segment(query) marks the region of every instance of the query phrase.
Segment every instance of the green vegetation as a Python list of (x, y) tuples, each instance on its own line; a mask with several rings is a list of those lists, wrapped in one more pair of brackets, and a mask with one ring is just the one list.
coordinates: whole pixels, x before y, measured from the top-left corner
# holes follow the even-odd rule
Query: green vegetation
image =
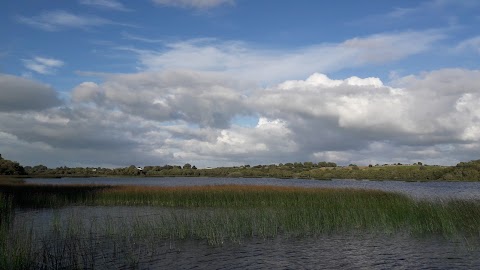
[(10, 217), (12, 210), (12, 203), (11, 198), (8, 197), (1, 193), (0, 194), (0, 239), (1, 237), (1, 228), (3, 228), (3, 226), (9, 222)]
[(466, 181), (480, 181), (480, 160), (474, 160), (476, 161), (465, 162), (461, 162), (454, 167), (448, 167), (445, 171), (441, 178), (443, 180), (449, 180), (451, 181), (460, 179)]
[(13, 207), (58, 207), (71, 205), (84, 206), (148, 206), (158, 208), (158, 214), (131, 218), (113, 218), (106, 216), (101, 219), (84, 219), (75, 215), (66, 221), (54, 216), (48, 230), (40, 234), (36, 233), (26, 224), (14, 227), (3, 225), (0, 236), (0, 269), (73, 268), (93, 268), (98, 262), (99, 254), (107, 259), (113, 254), (127, 260), (122, 265), (138, 263), (138, 257), (127, 258), (128, 252), (143, 247), (151, 252), (158, 243), (185, 240), (201, 240), (215, 246), (230, 242), (237, 243), (249, 238), (261, 238), (313, 236), (329, 233), (385, 234), (404, 233), (416, 236), (438, 235), (446, 238), (471, 239), (477, 243), (480, 237), (480, 201), (450, 201), (446, 202), (416, 201), (404, 195), (379, 191), (344, 189), (316, 189), (261, 186), (142, 187), (132, 186), (47, 186), (27, 184), (0, 184), (1, 210)]
[(8, 160), (2, 158), (2, 157), (0, 153), (0, 175), (25, 175), (26, 173), (24, 169), (19, 163)]
[(15, 207), (26, 207), (30, 208), (39, 207), (59, 207), (73, 204), (90, 202), (97, 192), (109, 187), (106, 186), (94, 185), (42, 185), (20, 184), (16, 183), (12, 184), (0, 182), (0, 195), (2, 193), (10, 199)]
[(446, 202), (416, 201), (404, 195), (379, 191), (344, 189), (325, 189), (255, 186), (234, 186), (168, 187), (146, 187), (124, 186), (117, 187), (97, 186), (40, 186), (23, 184), (0, 186), (0, 192), (12, 198), (12, 203), (18, 207), (56, 207), (69, 205), (140, 206), (153, 206), (173, 208), (224, 209), (229, 216), (244, 211), (257, 211), (271, 215), (271, 220), (276, 220), (275, 226), (278, 230), (288, 232), (296, 229), (306, 233), (324, 232), (330, 230), (359, 228), (392, 231), (399, 229), (412, 232), (449, 234), (456, 232), (472, 233), (477, 235), (480, 231), (480, 204), (476, 202), (452, 201)]
[[(403, 195), (379, 191), (344, 189), (315, 189), (257, 186), (150, 187), (83, 185), (43, 185), (25, 184), (21, 177), (65, 177), (128, 176), (147, 177), (178, 176), (201, 177), (257, 177), (323, 179), (417, 180), (480, 181), (480, 160), (459, 163), (455, 166), (428, 166), (419, 162), (412, 165), (392, 164), (361, 166), (354, 164), (344, 167), (328, 162), (312, 162), (199, 169), (188, 163), (182, 166), (148, 166), (141, 168), (134, 166), (113, 169), (103, 168), (74, 168), (62, 167), (51, 169), (41, 165), (24, 168), (16, 162), (6, 160), (0, 157), (0, 269), (91, 269), (107, 265), (112, 268), (137, 268), (141, 254), (152, 254), (152, 259), (159, 243), (192, 240), (204, 241), (211, 245), (241, 242), (248, 238), (261, 238), (315, 236), (329, 233), (352, 234), (387, 234), (397, 233), (415, 236), (441, 236), (447, 239), (464, 239), (470, 243), (480, 243), (480, 201), (417, 201)], [(160, 213), (150, 216), (138, 216), (131, 219), (106, 216), (99, 220), (72, 216), (66, 221), (55, 215), (47, 228), (39, 232), (34, 230), (35, 224), (14, 224), (16, 208), (57, 208), (66, 206), (101, 206), (154, 207)]]
[(480, 181), (480, 159), (468, 162), (461, 162), (455, 166), (429, 166), (419, 162), (410, 165), (400, 164), (392, 164), (361, 166), (353, 164), (341, 168), (332, 162), (301, 162), (252, 166), (248, 165), (233, 167), (225, 167), (198, 169), (189, 163), (182, 165), (146, 166), (142, 168), (133, 165), (122, 168), (105, 168), (81, 167), (71, 168), (67, 167), (49, 168), (43, 165), (21, 167), (18, 163), (3, 159), (0, 154), (0, 175), (18, 176), (23, 175), (30, 177), (83, 177), (116, 176), (155, 177), (233, 177), (237, 178), (241, 177), (250, 178), (260, 177), (281, 178), (297, 178), (327, 180), (332, 179), (355, 179), (388, 180), (429, 181)]

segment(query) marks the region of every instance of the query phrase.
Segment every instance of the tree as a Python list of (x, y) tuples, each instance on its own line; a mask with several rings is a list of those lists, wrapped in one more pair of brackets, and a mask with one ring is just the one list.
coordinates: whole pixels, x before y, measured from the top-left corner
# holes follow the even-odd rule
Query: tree
[(296, 168), (300, 168), (304, 167), (303, 164), (304, 163), (298, 162), (294, 162), (293, 166)]
[(48, 170), (49, 169), (45, 166), (40, 164), (41, 165), (37, 165), (31, 168), (30, 171), (27, 172), (30, 174), (43, 174), (47, 172)]
[(192, 167), (192, 165), (188, 163), (186, 163), (183, 167), (183, 169), (191, 169)]
[(322, 162), (318, 162), (318, 167), (336, 167), (337, 165), (337, 164), (333, 162), (329, 162), (321, 161)]
[(134, 165), (130, 165), (129, 167), (125, 168), (124, 173), (127, 175), (135, 175), (139, 174), (139, 172), (136, 166)]
[(313, 167), (313, 162), (305, 162), (303, 163), (304, 167)]
[(0, 156), (0, 175), (26, 175), (25, 169), (18, 163), (13, 161), (7, 160), (1, 157), (1, 153)]

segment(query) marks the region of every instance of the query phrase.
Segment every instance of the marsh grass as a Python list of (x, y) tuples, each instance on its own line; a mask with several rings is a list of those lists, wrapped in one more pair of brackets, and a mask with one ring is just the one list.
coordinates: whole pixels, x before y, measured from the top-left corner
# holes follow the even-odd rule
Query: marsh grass
[(11, 213), (12, 205), (11, 198), (10, 198), (5, 195), (1, 193), (0, 194), (0, 224), (6, 223), (5, 222), (5, 221), (10, 214)]
[(92, 201), (92, 197), (98, 192), (109, 187), (104, 185), (48, 185), (26, 184), (16, 181), (14, 182), (0, 182), (0, 192), (12, 199), (12, 202), (15, 207), (37, 208), (46, 207), (60, 207), (73, 204), (84, 203), (87, 201)]
[[(230, 186), (216, 186), (161, 188), (129, 187), (119, 187), (103, 190), (96, 195), (91, 203), (97, 205), (154, 206), (169, 207), (225, 209), (224, 215), (228, 222), (219, 222), (234, 227), (240, 221), (230, 222), (240, 215), (242, 220), (251, 220), (255, 225), (255, 233), (261, 233), (262, 224), (266, 223), (266, 227), (282, 232), (297, 232), (301, 234), (313, 234), (331, 231), (364, 230), (389, 232), (406, 231), (415, 234), (432, 233), (446, 236), (462, 233), (477, 235), (480, 231), (480, 203), (472, 201), (451, 201), (445, 202), (423, 201), (416, 201), (404, 195), (373, 190), (335, 189), (317, 189), (259, 186)], [(245, 211), (248, 215), (242, 216)]]
[[(182, 228), (181, 220), (200, 220), (193, 213), (197, 210), (207, 209), (216, 215), (209, 218), (214, 227), (222, 226), (232, 228), (227, 234), (237, 231), (242, 235), (272, 235), (271, 229), (278, 233), (314, 234), (332, 231), (365, 230), (388, 232), (404, 231), (414, 234), (433, 233), (447, 236), (462, 233), (478, 235), (480, 231), (480, 203), (476, 201), (418, 201), (401, 194), (372, 190), (317, 188), (227, 185), (221, 186), (169, 187), (111, 186), (63, 185), (36, 185), (14, 184), (0, 186), (0, 191), (11, 199), (10, 204), (19, 207), (59, 207), (68, 205), (105, 206), (147, 206), (194, 209), (183, 216), (174, 216), (173, 227)], [(249, 233), (243, 220), (249, 221)], [(1, 200), (0, 207), (5, 207), (5, 200)], [(183, 230), (191, 233), (192, 228)], [(178, 236), (187, 233), (179, 231)], [(205, 237), (192, 234), (196, 237)]]
[(11, 197), (4, 194), (0, 193), (0, 269), (29, 269), (33, 263), (31, 259), (32, 241), (31, 234), (26, 231), (22, 231), (21, 233), (11, 234), (11, 227), (14, 211)]
[(4, 176), (0, 175), (0, 185), (7, 184), (21, 184), (25, 182), (22, 178), (18, 178), (9, 176)]
[[(3, 255), (0, 259), (0, 268), (10, 269), (37, 268), (42, 265), (47, 269), (72, 268), (91, 268), (95, 265), (112, 264), (118, 256), (122, 258), (122, 266), (128, 265), (134, 267), (139, 264), (139, 256), (155, 256), (154, 251), (158, 243), (192, 240), (206, 241), (209, 245), (221, 245), (225, 243), (239, 243), (248, 238), (300, 237), (334, 233), (373, 233), (383, 234), (404, 233), (420, 237), (432, 235), (448, 238), (466, 238), (472, 243), (479, 243), (480, 235), (480, 201), (416, 201), (404, 195), (374, 190), (294, 188), (288, 187), (250, 186), (149, 187), (121, 186), (117, 187), (97, 186), (53, 186), (13, 185), (8, 188), (3, 187), (2, 191), (12, 197), (10, 205), (21, 207), (58, 207), (68, 205), (93, 206), (118, 206), (139, 207), (148, 206), (159, 210), (158, 214), (151, 216), (140, 216), (130, 219), (108, 217), (85, 220), (78, 217), (71, 217), (66, 221), (54, 216), (47, 232), (39, 236), (28, 232), (29, 227), (5, 230), (0, 246)], [(31, 196), (23, 196), (24, 192), (29, 192)]]

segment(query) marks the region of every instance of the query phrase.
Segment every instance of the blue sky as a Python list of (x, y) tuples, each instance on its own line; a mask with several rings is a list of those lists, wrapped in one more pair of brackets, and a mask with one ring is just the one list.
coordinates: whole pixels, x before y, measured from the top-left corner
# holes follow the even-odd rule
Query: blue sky
[(477, 158), (480, 140), (477, 79), (480, 48), (480, 2), (471, 0), (389, 1), (348, 1), (158, 0), (129, 1), (111, 0), (77, 0), (73, 1), (4, 1), (0, 10), (0, 73), (2, 80), (0, 87), (0, 137), (0, 153), (27, 165), (42, 163), (51, 166), (110, 166), (195, 163), (199, 166), (212, 166), (299, 161), (332, 161), (340, 163), (426, 162), (444, 164)]

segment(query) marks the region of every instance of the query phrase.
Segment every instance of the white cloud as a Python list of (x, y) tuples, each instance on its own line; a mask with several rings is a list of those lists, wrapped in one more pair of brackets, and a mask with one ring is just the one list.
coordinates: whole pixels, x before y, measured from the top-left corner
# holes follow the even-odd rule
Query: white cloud
[(87, 15), (88, 16), (75, 14), (62, 10), (58, 10), (52, 11), (43, 12), (37, 16), (31, 17), (20, 16), (16, 18), (18, 21), (27, 25), (47, 31), (57, 31), (70, 28), (74, 28), (87, 29), (96, 26), (107, 25), (111, 24), (122, 25), (126, 26), (126, 24), (120, 24), (100, 17)]
[[(355, 76), (341, 80), (334, 80), (317, 73), (304, 80), (285, 81), (273, 87), (248, 92), (223, 76), (214, 73), (178, 72), (143, 73), (135, 75), (122, 75), (111, 77), (102, 86), (91, 83), (82, 84), (74, 94), (78, 101), (87, 102), (98, 100), (98, 95), (102, 92), (102, 100), (94, 102), (98, 107), (105, 103), (129, 115), (140, 116), (144, 121), (164, 123), (142, 137), (150, 142), (148, 148), (165, 159), (175, 160), (179, 163), (199, 160), (203, 160), (205, 166), (222, 164), (263, 163), (329, 158), (337, 162), (385, 162), (389, 159), (404, 163), (420, 159), (445, 163), (453, 160), (442, 157), (448, 152), (454, 153), (460, 160), (462, 145), (480, 141), (479, 126), (480, 89), (476, 86), (480, 77), (478, 71), (451, 69), (400, 78), (392, 86), (386, 85), (378, 78), (360, 78)], [(231, 122), (237, 115), (258, 115), (260, 119), (255, 127), (243, 127)], [(215, 122), (216, 114), (224, 115), (221, 126)], [(404, 159), (397, 159), (392, 153), (403, 155)], [(363, 156), (379, 157), (366, 161)], [(208, 94), (202, 89), (209, 89)]]
[(477, 85), (480, 72), (457, 69), (447, 69), (424, 74), (420, 76), (408, 76), (396, 81), (397, 88), (386, 86), (377, 78), (371, 78), (361, 79), (357, 77), (348, 78), (344, 80), (332, 80), (321, 74), (314, 74), (304, 81), (287, 81), (275, 87), (262, 91), (255, 97), (254, 106), (264, 109), (263, 114), (273, 117), (287, 120), (291, 123), (297, 118), (312, 121), (311, 126), (317, 121), (334, 120), (339, 128), (359, 131), (372, 132), (368, 136), (388, 138), (402, 134), (413, 136), (429, 136), (451, 140), (460, 140), (465, 137), (463, 133), (471, 126), (478, 125), (480, 120), (480, 111), (475, 109), (480, 91)]
[(227, 4), (232, 5), (236, 2), (233, 0), (152, 0), (155, 4), (167, 6), (179, 7), (184, 8), (204, 9), (208, 9), (216, 7)]
[(183, 120), (201, 126), (227, 127), (232, 119), (236, 114), (247, 113), (243, 101), (247, 96), (235, 90), (244, 85), (227, 78), (199, 72), (183, 71), (171, 71), (162, 73), (144, 73), (114, 76), (100, 86), (93, 83), (84, 83), (75, 88), (72, 94), (74, 100), (80, 102), (91, 102), (120, 109), (131, 114), (158, 121)]
[(130, 9), (126, 8), (122, 3), (116, 0), (80, 0), (79, 2), (82, 4), (99, 8), (115, 10), (120, 11), (130, 11)]
[[(84, 82), (74, 89), (71, 101), (61, 107), (42, 103), (33, 111), (31, 99), (23, 112), (8, 106), (13, 99), (0, 106), (0, 134), (14, 144), (29, 150), (27, 160), (35, 156), (43, 162), (42, 155), (47, 151), (49, 165), (65, 165), (61, 162), (80, 162), (84, 164), (109, 164), (125, 166), (132, 164), (152, 165), (193, 163), (199, 166), (213, 166), (327, 160), (345, 164), (351, 163), (370, 164), (393, 162), (409, 163), (418, 162), (448, 164), (477, 158), (480, 146), (480, 70), (444, 69), (405, 77), (386, 83), (375, 77), (334, 79), (318, 72), (303, 80), (288, 80), (264, 89), (245, 85), (224, 74), (187, 71), (168, 71), (113, 75), (105, 78), (103, 83)], [(243, 126), (235, 123), (236, 116), (258, 117), (258, 124), (251, 126)], [(11, 80), (23, 84), (31, 81), (6, 76)], [(22, 88), (35, 93), (39, 91), (28, 84)], [(11, 90), (9, 95), (20, 92)], [(24, 94), (13, 95), (18, 98)]]
[(84, 82), (74, 88), (71, 95), (74, 102), (95, 102), (99, 104), (102, 102), (103, 93), (99, 86), (96, 83), (92, 82)]
[(32, 59), (24, 59), (23, 62), (26, 68), (37, 73), (45, 75), (50, 74), (54, 74), (57, 68), (64, 66), (64, 62), (58, 59), (41, 57), (37, 56)]
[(151, 51), (125, 48), (121, 48), (138, 54), (139, 60), (145, 70), (154, 71), (160, 71), (172, 69), (185, 69), (201, 71), (221, 72), (229, 75), (259, 82), (279, 82), (287, 79), (304, 77), (315, 72), (331, 72), (339, 69), (391, 62), (428, 50), (437, 41), (445, 37), (440, 32), (436, 31), (387, 33), (355, 38), (340, 43), (330, 44), (319, 44), (296, 49), (274, 50), (257, 49), (250, 45), (237, 41), (224, 42), (212, 39), (199, 39), (165, 45), (167, 49), (158, 51)]

